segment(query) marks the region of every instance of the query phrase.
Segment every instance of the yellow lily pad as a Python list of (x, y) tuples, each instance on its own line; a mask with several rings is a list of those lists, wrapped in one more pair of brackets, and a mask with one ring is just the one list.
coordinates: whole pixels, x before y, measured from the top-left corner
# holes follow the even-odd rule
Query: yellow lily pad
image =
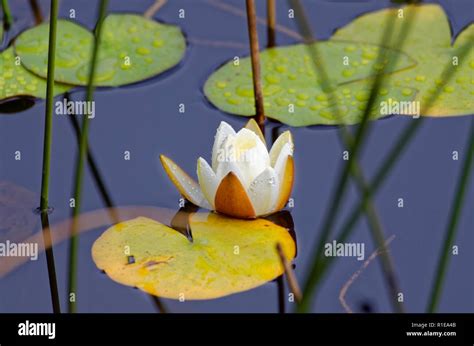
[(292, 260), (296, 253), (296, 244), (287, 229), (263, 219), (249, 221), (232, 219), (212, 213), (194, 213), (189, 216), (189, 225), (192, 231), (193, 241), (189, 241), (183, 234), (163, 224), (148, 218), (140, 217), (114, 225), (103, 233), (96, 241), (92, 248), (93, 259), (99, 269), (104, 270), (109, 277), (118, 283), (139, 288), (148, 293), (160, 297), (183, 300), (201, 300), (218, 298), (257, 287), (280, 276), (284, 271), (275, 248), (279, 242), (288, 260)]

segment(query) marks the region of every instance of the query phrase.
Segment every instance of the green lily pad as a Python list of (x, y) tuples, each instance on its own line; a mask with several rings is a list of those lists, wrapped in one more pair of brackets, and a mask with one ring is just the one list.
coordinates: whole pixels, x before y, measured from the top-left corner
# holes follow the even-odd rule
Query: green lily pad
[[(421, 115), (436, 116), (448, 116), (474, 114), (474, 51), (472, 43), (474, 39), (474, 24), (470, 24), (458, 37), (452, 46), (451, 30), (446, 15), (440, 6), (432, 4), (426, 5), (411, 5), (404, 8), (404, 19), (397, 19), (395, 24), (393, 37), (397, 37), (406, 19), (413, 14), (415, 19), (410, 31), (404, 39), (403, 51), (419, 62), (416, 66), (393, 74), (390, 78), (391, 85), (399, 87), (404, 86), (415, 88), (419, 90), (416, 100), (420, 102), (422, 108), (431, 95), (442, 83), (440, 76), (445, 67), (452, 68), (453, 75), (449, 83), (444, 86), (440, 95), (429, 109)], [(336, 32), (330, 40), (361, 40), (365, 42), (376, 43), (380, 41), (381, 35), (379, 28), (383, 26), (388, 14), (398, 17), (398, 9), (385, 9), (361, 16)], [(471, 42), (470, 50), (465, 58), (456, 65), (453, 64), (453, 58), (459, 54), (459, 49), (465, 42)]]
[[(281, 102), (295, 104), (295, 109), (293, 113), (290, 113), (287, 106), (275, 107), (278, 110), (270, 117), (274, 119), (291, 126), (310, 126), (315, 124), (336, 125), (343, 123), (347, 125), (356, 124), (361, 121), (370, 93), (371, 82), (365, 81), (361, 81), (337, 87), (333, 92), (335, 99), (331, 100), (321, 91), (315, 98), (304, 100), (298, 99), (297, 95), (289, 94), (282, 98)], [(416, 109), (410, 108), (414, 106), (411, 102), (417, 93), (416, 89), (405, 87), (406, 88), (392, 87), (388, 88), (382, 87), (377, 95), (369, 114), (369, 119), (376, 119), (393, 114), (399, 114), (416, 115)], [(336, 118), (337, 110), (342, 119)]]
[[(342, 103), (341, 108), (347, 108), (342, 119), (338, 120), (332, 116), (334, 104), (328, 103), (317, 77), (315, 71), (308, 47), (302, 44), (280, 47), (265, 50), (261, 54), (262, 84), (266, 115), (290, 125), (299, 126), (322, 124), (356, 123), (360, 112), (351, 106), (360, 106), (356, 98), (357, 90), (363, 91), (365, 84), (355, 85), (348, 85), (343, 89), (350, 89), (353, 99), (342, 94), (342, 88), (337, 88), (337, 94), (341, 96)], [(334, 42), (327, 41), (316, 43), (322, 60), (326, 62), (325, 66), (331, 81), (335, 87), (348, 83), (368, 78), (376, 74), (383, 66), (376, 61), (379, 54), (385, 54), (387, 63), (397, 57), (397, 63), (386, 71), (391, 72), (412, 66), (416, 63), (407, 55), (391, 49), (387, 49), (371, 44), (348, 42)], [(231, 61), (214, 72), (206, 82), (203, 90), (210, 102), (223, 111), (234, 114), (246, 116), (251, 116), (255, 114), (251, 69), (251, 62), (249, 58), (242, 58), (237, 66)], [(390, 92), (394, 91), (397, 98), (402, 93), (402, 89), (390, 88)], [(343, 64), (344, 57), (348, 57), (348, 66)]]
[[(29, 96), (42, 98), (46, 98), (46, 79), (41, 78), (25, 69), (22, 65), (17, 63), (13, 50), (11, 47), (0, 54), (0, 100), (6, 99), (19, 96)], [(58, 95), (63, 93), (70, 89), (70, 86), (62, 85), (55, 82), (54, 94)]]
[(296, 245), (288, 230), (264, 219), (248, 221), (228, 218), (212, 213), (194, 213), (188, 218), (193, 237), (192, 243), (183, 234), (156, 221), (141, 217), (117, 224), (106, 231), (97, 239), (92, 248), (93, 259), (99, 269), (104, 270), (111, 279), (124, 285), (137, 287), (146, 292), (157, 296), (174, 299), (191, 300), (213, 299), (254, 288), (274, 279), (284, 272), (275, 248), (279, 242), (288, 260), (293, 260), (296, 250)]
[[(114, 14), (107, 16), (104, 22), (95, 81), (96, 86), (118, 86), (141, 81), (161, 73), (178, 64), (184, 56), (186, 44), (183, 34), (178, 27), (159, 23), (137, 15), (127, 14)], [(88, 75), (93, 43), (93, 34), (85, 28), (68, 20), (58, 20), (58, 29), (55, 80), (63, 83), (75, 85), (86, 85), (88, 81)], [(25, 67), (40, 76), (45, 77), (47, 73), (48, 24), (44, 24), (26, 31), (17, 38), (15, 45), (16, 53), (20, 55)]]

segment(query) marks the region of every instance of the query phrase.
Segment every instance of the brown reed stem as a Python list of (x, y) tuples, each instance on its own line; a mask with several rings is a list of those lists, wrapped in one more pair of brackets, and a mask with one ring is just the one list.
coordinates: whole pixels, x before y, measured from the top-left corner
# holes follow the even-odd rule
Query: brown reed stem
[(264, 132), (264, 124), (265, 120), (262, 88), (261, 83), (260, 57), (259, 50), (259, 45), (256, 18), (255, 4), (254, 0), (246, 0), (247, 14), (248, 27), (251, 55), (252, 70), (254, 94), (255, 96), (256, 120), (263, 134)]
[(276, 248), (278, 254), (282, 265), (284, 268), (285, 275), (291, 292), (293, 293), (296, 301), (299, 302), (302, 300), (302, 293), (291, 265), (284, 254), (280, 243), (277, 243)]
[(276, 44), (275, 25), (276, 27), (276, 7), (275, 0), (267, 0), (267, 36), (268, 40), (267, 44), (268, 48), (273, 48)]

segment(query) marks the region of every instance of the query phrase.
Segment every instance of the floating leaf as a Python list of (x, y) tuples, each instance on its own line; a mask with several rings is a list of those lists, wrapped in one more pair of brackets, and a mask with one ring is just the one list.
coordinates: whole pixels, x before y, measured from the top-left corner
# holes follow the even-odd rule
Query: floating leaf
[[(320, 124), (358, 123), (361, 113), (358, 109), (360, 102), (356, 97), (358, 91), (365, 91), (368, 85), (355, 83), (343, 88), (338, 88), (336, 92), (342, 102), (341, 107), (346, 110), (342, 119), (338, 121), (334, 116), (334, 104), (329, 103), (327, 97), (322, 91), (321, 84), (315, 73), (314, 64), (305, 45), (299, 44), (293, 46), (279, 47), (265, 50), (261, 54), (262, 82), (265, 105), (265, 112), (267, 116), (294, 126), (302, 126)], [(414, 61), (408, 56), (397, 51), (383, 48), (370, 44), (347, 42), (326, 42), (317, 43), (319, 53), (332, 83), (338, 86), (373, 76), (385, 66), (376, 62), (379, 53), (386, 56), (384, 64), (397, 58), (397, 63), (386, 71), (391, 72), (414, 65)], [(255, 112), (250, 58), (242, 58), (237, 66), (233, 60), (217, 70), (207, 81), (204, 88), (207, 98), (220, 109), (229, 113), (251, 117)], [(398, 88), (390, 88), (387, 98), (400, 96), (403, 91)], [(343, 64), (344, 57), (348, 58), (348, 66)], [(351, 94), (342, 94), (345, 89), (349, 90)]]
[[(97, 86), (118, 86), (141, 81), (156, 75), (176, 65), (184, 56), (186, 45), (184, 37), (180, 29), (176, 26), (163, 24), (150, 20), (138, 15), (126, 14), (115, 14), (107, 16), (103, 24), (103, 32), (95, 81)], [(58, 20), (58, 30), (55, 81), (76, 85), (86, 85), (88, 81), (93, 42), (93, 34), (79, 25), (67, 20)], [(49, 24), (43, 24), (21, 34), (15, 42), (15, 51), (21, 56), (23, 64), (30, 70), (42, 77), (47, 77), (47, 53)]]
[[(297, 96), (290, 94), (283, 97), (283, 101), (286, 103), (294, 104), (294, 112), (290, 112), (288, 106), (274, 107), (279, 110), (272, 115), (268, 114), (268, 116), (291, 126), (308, 126), (318, 124), (330, 125), (347, 124), (355, 124), (360, 122), (367, 102), (372, 84), (366, 81), (362, 81), (343, 85), (335, 89), (333, 93), (335, 100), (329, 100), (327, 96), (321, 91), (316, 97), (310, 100), (300, 100)], [(413, 114), (413, 106), (411, 102), (417, 93), (416, 89), (408, 88), (392, 87), (388, 88), (382, 87), (379, 92), (368, 117), (371, 119), (375, 119), (392, 114)], [(342, 120), (336, 117), (336, 103)], [(398, 110), (394, 108), (397, 103)], [(383, 109), (387, 109), (386, 113)]]
[[(404, 19), (397, 20), (393, 29), (393, 36), (397, 37), (410, 15), (415, 16), (410, 32), (404, 37), (403, 51), (419, 62), (416, 66), (393, 74), (390, 79), (390, 83), (395, 86), (408, 86), (419, 90), (416, 100), (421, 102), (421, 108), (435, 91), (443, 82), (440, 78), (442, 71), (447, 67), (452, 68), (453, 75), (449, 83), (444, 86), (442, 92), (429, 110), (425, 111), (423, 115), (436, 116), (465, 115), (474, 113), (474, 51), (472, 43), (474, 39), (474, 24), (469, 25), (458, 37), (453, 45), (451, 45), (451, 30), (445, 14), (439, 5), (431, 5), (408, 6), (404, 8)], [(361, 16), (336, 32), (331, 40), (356, 40), (361, 39), (365, 42), (378, 43), (382, 34), (380, 29), (384, 24), (388, 14), (398, 17), (398, 9), (386, 9)], [(470, 50), (465, 58), (456, 65), (455, 58), (459, 54), (459, 49), (465, 42), (471, 42)]]
[[(46, 94), (46, 80), (37, 76), (25, 69), (22, 65), (17, 63), (13, 52), (13, 48), (9, 48), (0, 54), (0, 100), (6, 99), (18, 96), (30, 96), (42, 98), (45, 98)], [(70, 87), (56, 83), (54, 90), (55, 95), (61, 94), (67, 91)]]
[[(189, 221), (193, 237), (192, 243), (182, 234), (156, 221), (142, 217), (117, 224), (105, 231), (93, 245), (92, 256), (98, 268), (103, 269), (113, 280), (125, 285), (137, 287), (151, 294), (165, 298), (190, 300), (213, 299), (254, 288), (274, 279), (284, 272), (275, 248), (278, 241), (281, 245), (289, 261), (295, 257), (296, 245), (288, 230), (264, 219), (248, 221), (232, 219), (211, 213), (191, 214)], [(129, 249), (129, 253), (123, 251)]]

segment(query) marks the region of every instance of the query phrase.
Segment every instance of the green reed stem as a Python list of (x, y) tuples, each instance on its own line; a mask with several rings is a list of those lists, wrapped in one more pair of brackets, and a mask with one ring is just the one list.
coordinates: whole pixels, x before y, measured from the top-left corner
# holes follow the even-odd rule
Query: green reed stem
[(6, 28), (9, 28), (13, 22), (13, 19), (8, 1), (9, 0), (2, 0), (2, 7), (4, 15), (4, 24)]
[[(362, 145), (368, 125), (368, 119), (382, 79), (383, 70), (376, 77), (370, 96), (354, 140), (350, 134), (344, 126), (341, 128), (340, 135), (344, 140), (345, 144), (351, 148), (348, 163), (339, 178), (336, 190), (332, 199), (331, 206), (323, 224), (321, 235), (319, 239), (316, 255), (314, 257), (313, 266), (306, 284), (306, 287), (302, 302), (298, 306), (298, 311), (308, 311), (311, 299), (311, 286), (319, 263), (323, 252), (324, 245), (328, 238), (344, 193), (348, 180), (350, 174), (355, 176), (358, 187), (362, 190), (367, 189), (362, 172), (357, 163), (357, 153)], [(396, 302), (396, 294), (399, 290), (393, 267), (392, 261), (387, 253), (382, 260), (384, 271), (391, 294), (394, 307), (399, 311), (402, 311), (402, 307)], [(298, 22), (300, 31), (305, 39), (306, 43), (314, 43), (315, 41), (312, 34), (312, 30), (306, 17), (305, 12), (299, 1), (295, 0), (290, 2), (300, 20)], [(383, 244), (384, 240), (383, 233), (375, 208), (372, 204), (366, 203), (365, 207), (373, 235), (378, 244)], [(332, 90), (328, 76), (325, 70), (322, 66), (315, 64), (315, 66), (321, 76), (322, 85), (325, 92), (330, 94), (331, 99), (335, 99), (332, 95)], [(386, 27), (383, 36), (383, 41), (386, 42), (390, 37), (395, 18), (391, 17), (389, 22)], [(310, 48), (312, 50), (313, 62), (320, 61), (316, 45), (311, 45)], [(336, 101), (335, 106), (336, 117), (341, 119), (340, 113)], [(383, 60), (383, 56), (379, 56), (379, 60)]]
[[(376, 193), (395, 164), (399, 159), (405, 148), (410, 142), (421, 127), (425, 119), (421, 118), (419, 119), (413, 119), (412, 123), (406, 127), (385, 159), (376, 173), (374, 178), (371, 183), (372, 191), (366, 191), (363, 196), (361, 203), (355, 207), (353, 209), (343, 225), (336, 242), (344, 242), (350, 235), (353, 228), (364, 210), (363, 205)], [(439, 95), (445, 86), (452, 79), (454, 68), (449, 62), (442, 72), (438, 79), (442, 81), (440, 86), (435, 89), (435, 93), (431, 94), (429, 98), (423, 107), (420, 113), (423, 114), (428, 111)], [(334, 258), (325, 258), (317, 270), (315, 286), (320, 283), (325, 273), (334, 262)], [(470, 49), (469, 41), (459, 48), (457, 55), (461, 64), (465, 63), (465, 58)]]
[[(371, 233), (372, 238), (379, 249), (384, 246), (386, 236), (376, 209), (370, 197), (373, 189), (367, 182), (361, 169), (355, 164), (351, 169), (351, 174), (354, 179), (361, 195), (369, 197), (363, 200), (362, 207), (367, 217)], [(382, 251), (380, 256), (384, 277), (389, 290), (393, 309), (398, 312), (404, 312), (403, 303), (398, 302), (397, 295), (401, 291), (395, 271), (395, 266), (389, 251)], [(407, 19), (407, 24), (403, 26), (401, 31), (398, 36), (398, 40), (394, 45), (400, 49), (403, 47), (403, 40), (410, 30), (414, 19), (410, 11), (410, 15)], [(382, 71), (376, 78), (371, 90), (371, 96), (375, 98), (372, 102), (369, 98), (365, 111), (370, 111), (373, 102), (374, 102), (380, 86), (385, 76)], [(344, 125), (340, 132), (342, 139), (347, 147), (352, 140), (352, 135)], [(391, 16), (392, 21), (387, 24), (386, 30), (387, 37), (383, 38), (383, 43), (392, 38), (388, 35), (392, 30), (395, 16)], [(389, 62), (389, 68), (395, 66), (398, 56)], [(384, 59), (383, 54), (379, 58), (380, 61)]]
[[(119, 222), (119, 218), (116, 211), (114, 203), (107, 188), (104, 180), (100, 171), (97, 163), (90, 149), (88, 147), (87, 154), (87, 161), (93, 178), (95, 182), (97, 188), (104, 204), (107, 208), (109, 213), (111, 222), (115, 224)], [(80, 144), (81, 132), (79, 124), (77, 120), (74, 116), (69, 117), (76, 136), (78, 147)], [(158, 312), (163, 313), (168, 313), (167, 309), (163, 302), (157, 297), (150, 294), (150, 296)], [(69, 99), (69, 95), (67, 93), (65, 98)]]
[[(95, 158), (89, 148), (87, 152), (87, 157), (88, 165), (91, 171), (92, 175), (100, 194), (102, 199), (105, 206), (110, 209), (114, 208), (114, 204), (106, 186), (104, 180), (96, 162)], [(79, 147), (80, 143), (81, 133), (80, 126), (77, 120), (74, 116), (69, 117), (69, 118), (73, 127), (76, 137), (78, 145)], [(118, 221), (117, 215), (113, 214), (111, 216), (111, 221), (116, 224)], [(89, 145), (86, 146), (89, 147)]]
[[(71, 231), (69, 258), (69, 266), (68, 289), (69, 294), (73, 293), (76, 294), (77, 288), (77, 259), (78, 255), (77, 220), (80, 213), (80, 209), (82, 197), (82, 191), (84, 164), (86, 159), (88, 148), (88, 137), (89, 119), (88, 115), (84, 115), (82, 124), (82, 128), (79, 147), (79, 152), (76, 165), (74, 194), (75, 206), (73, 210), (73, 219)], [(86, 96), (86, 102), (92, 102), (95, 88), (94, 84), (94, 80), (97, 64), (98, 53), (100, 44), (102, 30), (102, 26), (106, 13), (108, 4), (108, 0), (101, 0), (99, 7), (99, 11), (98, 20), (95, 32), (95, 38), (90, 66)], [(70, 298), (68, 306), (70, 313), (76, 312), (76, 298), (72, 302)]]
[[(376, 193), (395, 164), (399, 159), (405, 148), (417, 132), (423, 121), (422, 119), (418, 119), (406, 127), (402, 134), (388, 154), (386, 160), (382, 163), (380, 168), (375, 175), (375, 177), (370, 185), (370, 189), (366, 189), (359, 204), (354, 207), (341, 228), (342, 229), (338, 234), (337, 242), (341, 243), (346, 241), (349, 237), (356, 223), (364, 210), (364, 207), (368, 202)], [(333, 258), (325, 258), (317, 271), (315, 285), (319, 284), (323, 274), (329, 265), (333, 262)]]
[(474, 155), (474, 119), (471, 119), (471, 124), (466, 145), (467, 151), (464, 155), (463, 165), (461, 171), (457, 184), (454, 200), (450, 214), (450, 216), (445, 235), (440, 256), (438, 262), (435, 276), (427, 308), (427, 312), (432, 313), (436, 312), (440, 299), (443, 285), (450, 258), (451, 249), (455, 239), (457, 227), (463, 206), (464, 201), (469, 182), (469, 177), (471, 173)]
[(56, 275), (52, 242), (49, 226), (49, 219), (48, 215), (49, 209), (49, 193), (50, 171), (51, 156), (52, 136), (52, 122), (53, 110), (54, 88), (55, 60), (56, 39), (58, 8), (58, 0), (51, 0), (51, 16), (49, 34), (48, 59), (47, 86), (46, 96), (45, 119), (43, 150), (43, 162), (41, 187), (40, 210), (42, 229), (45, 247), (52, 304), (54, 313), (60, 313), (60, 306)]

